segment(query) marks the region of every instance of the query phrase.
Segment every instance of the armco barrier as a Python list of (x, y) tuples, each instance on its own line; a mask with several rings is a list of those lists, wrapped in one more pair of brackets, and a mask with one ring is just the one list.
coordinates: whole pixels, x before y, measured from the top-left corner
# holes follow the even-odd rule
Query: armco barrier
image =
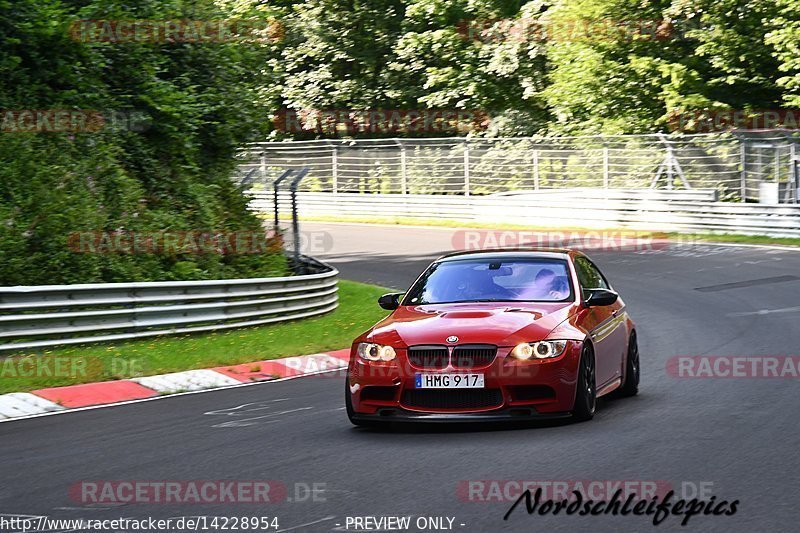
[[(342, 220), (362, 218), (425, 218), (489, 224), (513, 224), (541, 227), (621, 228), (683, 232), (710, 232), (788, 237), (800, 237), (800, 206), (751, 204), (713, 201), (713, 191), (696, 191), (689, 197), (685, 191), (652, 191), (648, 193), (619, 190), (596, 189), (591, 192), (584, 190), (574, 193), (569, 190), (550, 191), (546, 190), (478, 196), (442, 195), (332, 193), (298, 192), (299, 214), (306, 217), (334, 217)], [(251, 190), (251, 209), (266, 215), (272, 212), (271, 196), (260, 190)], [(288, 205), (288, 195), (280, 195), (279, 206)]]
[(306, 265), (316, 272), (305, 275), (267, 278), (195, 281), (0, 287), (0, 352), (51, 346), (216, 330), (278, 322), (323, 314), (336, 308), (338, 303), (337, 284), (338, 271), (332, 267), (306, 258)]

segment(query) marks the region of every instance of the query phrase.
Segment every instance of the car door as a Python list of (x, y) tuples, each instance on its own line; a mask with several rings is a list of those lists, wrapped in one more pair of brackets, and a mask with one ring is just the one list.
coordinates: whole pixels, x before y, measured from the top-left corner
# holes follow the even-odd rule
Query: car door
[[(595, 349), (597, 384), (598, 390), (614, 380), (621, 377), (623, 357), (626, 344), (624, 326), (624, 304), (619, 298), (614, 304), (607, 306), (596, 306), (588, 309), (583, 325), (588, 331)], [(582, 291), (582, 299), (586, 299), (589, 289), (611, 289), (606, 279), (595, 265), (587, 257), (579, 256), (575, 258), (575, 265)]]

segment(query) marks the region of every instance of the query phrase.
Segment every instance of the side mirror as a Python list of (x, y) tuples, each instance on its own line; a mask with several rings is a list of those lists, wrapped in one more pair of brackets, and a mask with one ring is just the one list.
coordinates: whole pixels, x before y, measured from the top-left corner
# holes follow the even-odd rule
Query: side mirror
[(618, 298), (618, 294), (613, 291), (605, 289), (588, 289), (588, 296), (583, 303), (588, 307), (603, 306), (611, 305), (616, 302)]
[(379, 297), (378, 302), (381, 308), (392, 311), (398, 308), (399, 306), (400, 299), (403, 295), (403, 293), (388, 293), (390, 294), (385, 294)]

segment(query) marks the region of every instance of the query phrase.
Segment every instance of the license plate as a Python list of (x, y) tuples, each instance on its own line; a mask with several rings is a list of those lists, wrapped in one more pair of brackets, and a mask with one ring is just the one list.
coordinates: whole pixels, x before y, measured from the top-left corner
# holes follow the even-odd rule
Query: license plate
[(442, 373), (417, 373), (415, 376), (415, 388), (420, 389), (432, 388), (439, 389), (457, 389), (484, 388), (484, 374)]

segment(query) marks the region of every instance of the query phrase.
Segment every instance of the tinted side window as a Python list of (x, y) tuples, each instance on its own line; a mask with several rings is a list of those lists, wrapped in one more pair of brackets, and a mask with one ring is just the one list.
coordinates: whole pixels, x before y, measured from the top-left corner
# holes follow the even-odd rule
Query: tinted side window
[(579, 257), (575, 259), (575, 265), (578, 278), (583, 290), (597, 288), (607, 289), (609, 288), (603, 277), (594, 265), (584, 257)]

